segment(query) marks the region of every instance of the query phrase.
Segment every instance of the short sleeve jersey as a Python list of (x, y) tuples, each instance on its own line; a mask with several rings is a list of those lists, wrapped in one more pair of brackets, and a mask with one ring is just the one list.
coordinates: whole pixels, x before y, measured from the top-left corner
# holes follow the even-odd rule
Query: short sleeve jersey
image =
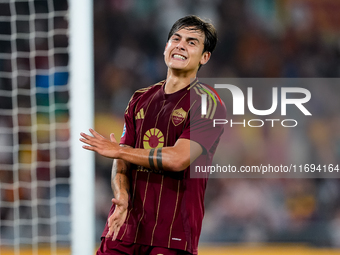
[[(184, 250), (196, 255), (204, 212), (204, 195), (208, 178), (190, 178), (190, 166), (183, 171), (177, 172), (147, 169), (141, 166), (133, 165), (130, 170), (130, 194), (127, 218), (116, 237), (121, 240), (152, 246), (158, 246)], [(186, 87), (172, 94), (165, 94), (164, 89), (166, 80), (153, 85), (136, 91), (132, 97), (125, 112), (125, 123), (120, 143), (136, 148), (142, 148), (147, 149), (173, 146), (178, 139), (190, 139), (200, 144), (204, 152), (191, 164), (204, 165), (211, 165), (212, 159), (223, 130), (222, 124), (213, 128), (213, 119), (225, 119), (226, 111), (224, 104), (208, 99), (207, 114), (202, 117), (200, 104), (202, 92), (210, 90), (196, 79)], [(107, 235), (108, 229), (107, 223), (102, 236)], [(114, 212), (114, 204), (110, 210), (109, 216)]]

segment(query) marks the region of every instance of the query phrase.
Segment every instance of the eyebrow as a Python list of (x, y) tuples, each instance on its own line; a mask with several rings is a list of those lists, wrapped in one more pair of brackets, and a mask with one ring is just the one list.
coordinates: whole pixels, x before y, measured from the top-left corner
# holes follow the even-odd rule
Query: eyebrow
[[(199, 43), (200, 42), (198, 38), (194, 37), (188, 37), (187, 40), (191, 41), (192, 40), (197, 41)], [(176, 33), (172, 34), (174, 35), (182, 38), (182, 36), (180, 34)]]

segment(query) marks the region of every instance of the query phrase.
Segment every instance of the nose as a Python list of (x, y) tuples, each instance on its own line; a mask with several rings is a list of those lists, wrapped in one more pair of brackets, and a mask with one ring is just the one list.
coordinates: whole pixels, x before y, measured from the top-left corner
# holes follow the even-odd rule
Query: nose
[(182, 40), (179, 42), (178, 43), (176, 46), (177, 49), (181, 50), (185, 50), (184, 43), (184, 41)]

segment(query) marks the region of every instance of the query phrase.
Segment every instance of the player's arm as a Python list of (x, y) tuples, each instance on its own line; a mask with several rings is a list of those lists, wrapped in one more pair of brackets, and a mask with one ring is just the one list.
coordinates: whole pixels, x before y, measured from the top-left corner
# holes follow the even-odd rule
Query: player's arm
[[(129, 180), (127, 174), (130, 167), (130, 163), (126, 161), (119, 159), (114, 159), (112, 167), (111, 178), (111, 187), (115, 198), (123, 202), (127, 205), (128, 204), (129, 186)], [(122, 145), (122, 147), (127, 147), (129, 146)]]
[(81, 133), (82, 138), (79, 140), (87, 144), (82, 147), (85, 149), (94, 151), (106, 157), (125, 160), (131, 163), (153, 169), (162, 169), (166, 171), (181, 171), (187, 168), (190, 164), (190, 160), (193, 161), (203, 152), (201, 145), (193, 141), (186, 139), (178, 139), (174, 146), (151, 149), (140, 149), (128, 147), (121, 147), (116, 141), (113, 134), (110, 135), (111, 141), (105, 138), (90, 128), (92, 136)]
[(124, 148), (118, 152), (118, 157), (128, 161), (132, 163), (153, 169), (162, 169), (166, 171), (181, 171), (187, 168), (190, 164), (190, 160), (192, 161), (196, 159), (203, 151), (201, 146), (197, 143), (193, 141), (186, 139), (178, 139), (174, 146), (168, 147), (149, 149), (142, 149)]
[[(119, 232), (120, 228), (123, 224), (126, 218), (127, 214), (129, 195), (129, 180), (127, 174), (130, 167), (130, 163), (126, 161), (119, 159), (114, 159), (112, 167), (111, 180), (111, 185), (114, 196), (112, 201), (116, 206), (114, 211), (112, 215), (108, 218), (108, 224), (109, 230), (106, 237), (110, 237), (112, 234), (112, 240), (115, 240)], [(126, 145), (120, 145), (124, 147)]]

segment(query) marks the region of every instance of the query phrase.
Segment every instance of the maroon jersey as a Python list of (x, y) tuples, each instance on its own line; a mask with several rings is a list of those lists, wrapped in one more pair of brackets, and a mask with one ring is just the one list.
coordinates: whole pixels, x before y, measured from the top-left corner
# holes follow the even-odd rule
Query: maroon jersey
[[(208, 178), (190, 178), (190, 167), (180, 172), (150, 170), (140, 166), (133, 165), (130, 171), (130, 197), (127, 217), (118, 234), (117, 239), (152, 246), (158, 246), (184, 250), (196, 254), (204, 212), (204, 195)], [(165, 80), (152, 86), (138, 90), (133, 95), (126, 110), (124, 128), (120, 143), (136, 148), (142, 148), (147, 149), (173, 146), (178, 139), (192, 139), (203, 147), (203, 153), (195, 160), (194, 164), (201, 165), (210, 165), (220, 137), (223, 132), (223, 125), (213, 128), (212, 122), (214, 118), (219, 119), (224, 119), (226, 114), (225, 106), (219, 103), (215, 104), (209, 99), (207, 115), (201, 116), (201, 94), (209, 88), (199, 83), (197, 79), (192, 83), (182, 89), (172, 94), (164, 94)], [(108, 233), (107, 223), (103, 233), (103, 237)], [(109, 215), (115, 210), (112, 205)]]

